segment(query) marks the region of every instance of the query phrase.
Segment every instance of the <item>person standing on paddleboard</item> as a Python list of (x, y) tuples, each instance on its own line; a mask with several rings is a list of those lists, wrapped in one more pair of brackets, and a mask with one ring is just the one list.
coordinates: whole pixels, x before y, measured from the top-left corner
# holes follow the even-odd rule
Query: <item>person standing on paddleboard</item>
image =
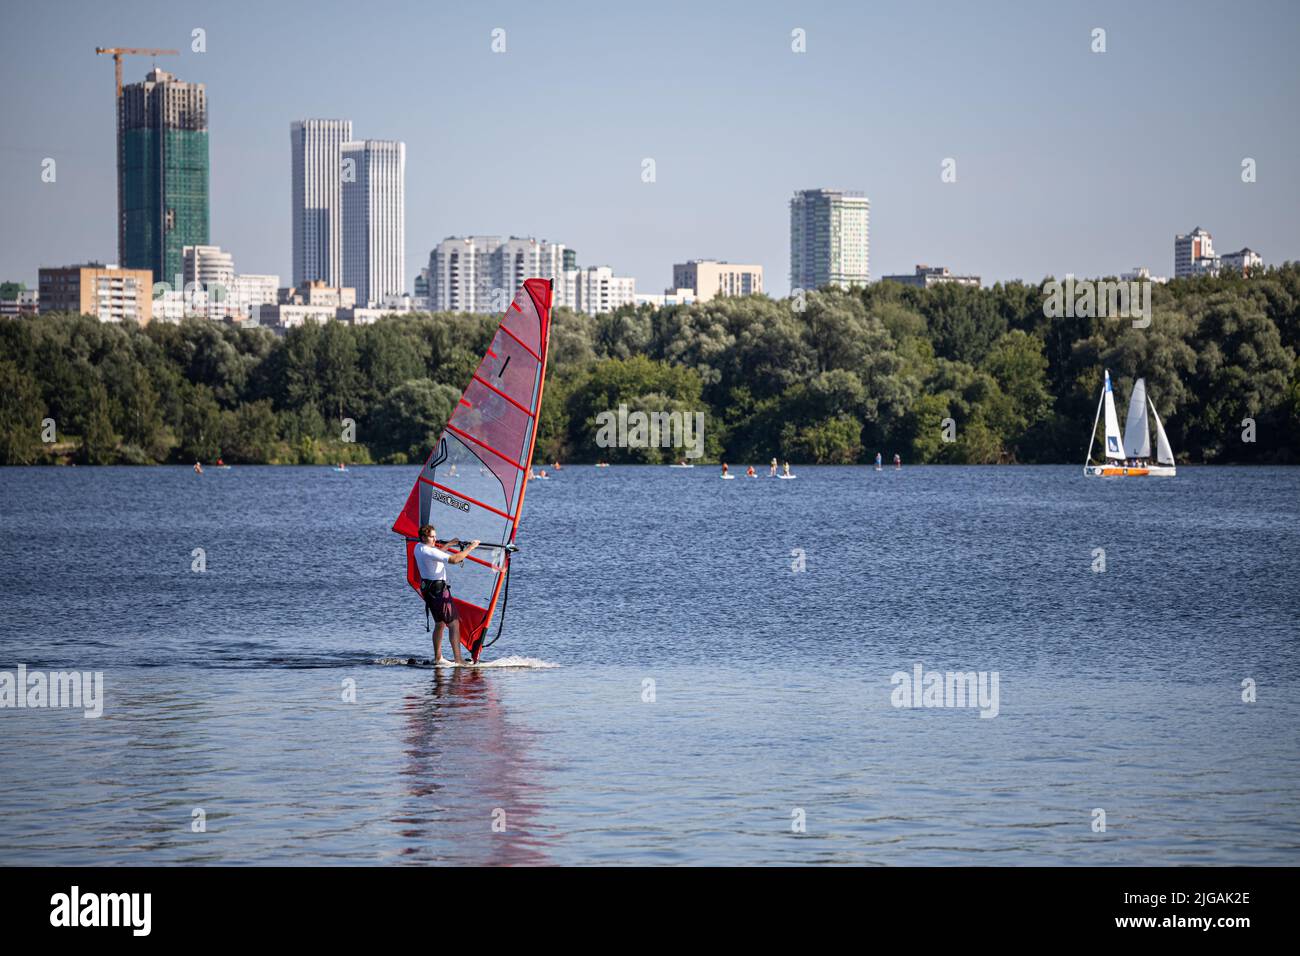
[(444, 626), (448, 629), (453, 656), (457, 664), (464, 664), (459, 637), (460, 624), (446, 575), (447, 564), (461, 564), (467, 555), (478, 547), (481, 542), (474, 540), (464, 547), (458, 538), (443, 542), (444, 547), (454, 547), (459, 550), (452, 552), (439, 547), (436, 538), (436, 529), (429, 524), (419, 527), (419, 542), (414, 549), (415, 561), (421, 577), (421, 595), (435, 623), (432, 637), (436, 663), (444, 663), (441, 653), (441, 639)]

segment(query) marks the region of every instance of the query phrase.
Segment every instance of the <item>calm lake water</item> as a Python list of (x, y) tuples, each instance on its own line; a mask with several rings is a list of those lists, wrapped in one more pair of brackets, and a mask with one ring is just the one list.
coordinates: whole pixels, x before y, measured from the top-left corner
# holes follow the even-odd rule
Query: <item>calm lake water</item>
[[(798, 480), (718, 480), (713, 469), (571, 467), (529, 488), (503, 638), (483, 658), (534, 665), (456, 671), (377, 662), (431, 654), (420, 602), (405, 584), (402, 542), (388, 530), (415, 477), (416, 468), (237, 468), (195, 476), (188, 468), (0, 469), (0, 669), (103, 671), (106, 700), (99, 720), (68, 709), (0, 709), (0, 863), (148, 863), (1297, 864), (1300, 850), (1300, 469), (1185, 468), (1174, 481), (1086, 481), (1077, 467), (797, 468)], [(968, 707), (894, 707), (894, 673), (923, 671), (998, 672), (997, 716)], [(206, 572), (191, 571), (194, 548), (204, 549)], [(1257, 702), (1242, 702), (1245, 679), (1256, 682)]]

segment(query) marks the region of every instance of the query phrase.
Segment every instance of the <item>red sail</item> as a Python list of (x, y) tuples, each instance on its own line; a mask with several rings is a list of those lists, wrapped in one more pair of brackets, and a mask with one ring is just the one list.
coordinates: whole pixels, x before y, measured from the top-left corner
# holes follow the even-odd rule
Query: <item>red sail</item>
[(460, 640), (477, 662), (498, 599), (511, 554), (500, 546), (513, 544), (520, 517), (536, 438), (536, 430), (544, 383), (550, 326), (551, 283), (544, 279), (527, 279), (500, 322), (488, 350), (428, 458), (392, 530), (406, 538), (407, 580), (418, 594), (421, 580), (413, 555), (420, 525), (434, 525), (439, 539), (481, 540), (497, 546), (477, 549), (462, 564), (449, 567), (448, 578), (460, 619)]

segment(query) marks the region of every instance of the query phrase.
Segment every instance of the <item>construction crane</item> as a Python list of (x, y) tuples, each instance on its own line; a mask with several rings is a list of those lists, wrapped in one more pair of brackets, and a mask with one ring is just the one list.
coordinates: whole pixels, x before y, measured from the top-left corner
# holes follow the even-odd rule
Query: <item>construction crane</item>
[(127, 55), (157, 56), (162, 55), (179, 55), (179, 51), (172, 49), (138, 48), (95, 48), (96, 55), (112, 54), (115, 65), (115, 90), (117, 157), (118, 254), (118, 263), (125, 266), (125, 220), (123, 204), (124, 181), (123, 170), (123, 148), (122, 69), (122, 56)]

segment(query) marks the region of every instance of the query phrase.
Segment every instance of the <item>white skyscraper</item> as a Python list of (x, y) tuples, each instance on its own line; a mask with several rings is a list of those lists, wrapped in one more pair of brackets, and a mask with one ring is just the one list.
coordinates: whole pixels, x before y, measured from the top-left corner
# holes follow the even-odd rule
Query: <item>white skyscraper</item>
[(332, 286), (340, 285), (342, 276), (341, 243), (341, 148), (353, 137), (350, 120), (297, 120), (291, 124), (292, 190), (293, 284), (299, 287), (315, 279)]
[(847, 289), (853, 285), (866, 285), (869, 279), (869, 202), (863, 193), (824, 189), (798, 191), (790, 202), (790, 283), (792, 289), (814, 290), (829, 285)]
[(355, 288), (358, 304), (364, 307), (381, 305), (386, 298), (406, 292), (404, 249), (404, 192), (405, 144), (397, 141), (366, 140), (343, 144), (342, 286)]

